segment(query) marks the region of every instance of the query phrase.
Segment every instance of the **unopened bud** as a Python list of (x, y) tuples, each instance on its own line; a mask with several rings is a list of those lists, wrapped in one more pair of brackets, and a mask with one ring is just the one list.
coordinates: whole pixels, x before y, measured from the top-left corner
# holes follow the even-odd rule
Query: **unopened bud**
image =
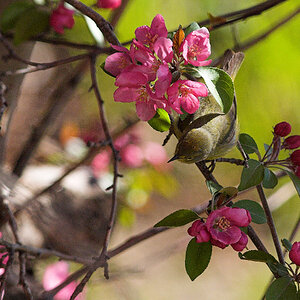
[(295, 151), (291, 154), (290, 158), (291, 160), (293, 165), (296, 166), (300, 166), (300, 149)]
[(300, 135), (293, 135), (295, 136), (291, 136), (285, 139), (283, 143), (283, 148), (288, 149), (295, 149), (299, 147), (300, 147)]
[(295, 242), (292, 246), (292, 247), (289, 253), (289, 257), (293, 263), (294, 263), (298, 266), (300, 266), (300, 242)]
[(282, 137), (284, 137), (288, 135), (289, 133), (290, 135), (291, 129), (291, 125), (289, 123), (285, 122), (283, 122), (276, 124), (276, 126), (274, 128), (274, 133), (279, 136)]

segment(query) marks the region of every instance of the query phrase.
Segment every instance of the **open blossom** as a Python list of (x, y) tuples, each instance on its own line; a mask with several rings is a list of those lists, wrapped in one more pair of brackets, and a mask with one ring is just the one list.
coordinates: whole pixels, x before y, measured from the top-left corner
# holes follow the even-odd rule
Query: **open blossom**
[(293, 263), (294, 263), (298, 266), (300, 266), (300, 242), (294, 242), (294, 244), (293, 244), (291, 249), (289, 253), (289, 257)]
[(284, 122), (281, 122), (275, 125), (274, 129), (274, 133), (277, 135), (281, 137), (284, 137), (290, 134), (291, 130), (291, 126), (288, 122), (282, 121)]
[(159, 37), (163, 37), (166, 38), (168, 34), (168, 33), (163, 17), (159, 14), (154, 17), (150, 27), (146, 25), (137, 28), (135, 32), (136, 38), (138, 41), (145, 45), (152, 47), (155, 42)]
[(101, 8), (116, 9), (117, 8), (121, 5), (122, 1), (123, 0), (99, 0), (97, 1), (97, 5), (100, 9)]
[(201, 220), (195, 220), (192, 225), (188, 230), (188, 234), (192, 236), (196, 237), (196, 242), (199, 243), (206, 242), (210, 241), (211, 237), (206, 227), (206, 224)]
[(139, 72), (135, 72), (123, 72), (118, 76), (116, 80), (115, 85), (119, 87), (114, 93), (114, 97), (115, 101), (120, 102), (136, 102), (136, 106), (137, 114), (141, 120), (146, 121), (150, 120), (154, 116), (156, 112), (157, 108), (166, 108), (167, 105), (165, 97), (159, 97), (153, 92), (148, 83), (148, 77), (144, 74)]
[[(66, 280), (69, 275), (69, 264), (63, 261), (59, 261), (59, 262), (52, 264), (48, 266), (47, 267), (43, 276), (43, 286), (46, 291), (55, 288), (65, 280)], [(77, 285), (74, 281), (68, 285), (64, 288), (59, 291), (54, 297), (54, 300), (69, 300), (75, 289)], [(82, 293), (75, 298), (76, 300), (80, 300), (84, 299)]]
[(242, 233), (239, 227), (245, 227), (249, 225), (251, 221), (250, 213), (246, 210), (241, 208), (224, 207), (219, 209), (215, 210), (208, 216), (206, 224), (207, 229), (213, 239), (226, 245), (230, 245), (238, 243), (242, 237)]
[(198, 97), (205, 97), (209, 94), (206, 87), (203, 83), (187, 80), (177, 80), (173, 85), (168, 88), (167, 92), (170, 105), (177, 113), (181, 114), (183, 113), (181, 109), (182, 108), (188, 113), (192, 114), (192, 113), (196, 112), (199, 107), (199, 101)]
[(189, 63), (195, 66), (205, 66), (210, 64), (212, 60), (206, 60), (211, 54), (211, 49), (209, 39), (209, 31), (204, 26), (198, 30), (193, 31), (185, 38), (180, 48), (180, 53), (181, 51), (186, 63)]
[(56, 9), (52, 11), (52, 13), (50, 17), (50, 25), (57, 33), (62, 34), (64, 33), (64, 28), (68, 28), (71, 29), (74, 25), (74, 20), (73, 16), (75, 12), (71, 10), (66, 8), (62, 2)]

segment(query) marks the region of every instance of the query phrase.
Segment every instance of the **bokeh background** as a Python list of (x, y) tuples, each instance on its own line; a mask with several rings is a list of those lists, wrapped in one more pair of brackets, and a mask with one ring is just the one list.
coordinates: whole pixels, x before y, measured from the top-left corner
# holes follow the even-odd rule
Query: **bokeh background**
[[(204, 299), (247, 300), (260, 299), (270, 279), (269, 271), (264, 264), (241, 261), (232, 249), (221, 250), (214, 248), (211, 262), (207, 270), (192, 283), (184, 270), (184, 254), (189, 238), (185, 227), (170, 230), (133, 247), (110, 261), (111, 279), (106, 281), (99, 270), (89, 283), (85, 295), (86, 299), (135, 300), (165, 299), (184, 300)], [(272, 126), (281, 121), (288, 121), (292, 126), (292, 134), (300, 134), (299, 105), (300, 87), (299, 83), (300, 73), (299, 53), (300, 47), (299, 31), (300, 19), (296, 17), (245, 52), (245, 59), (235, 81), (240, 127), (240, 131), (253, 135), (261, 151), (264, 143), (270, 143), (272, 138)], [(158, 170), (148, 166), (124, 171), (118, 217), (113, 233), (111, 246), (115, 247), (132, 235), (147, 229), (168, 214), (178, 209), (194, 207), (210, 198), (203, 178), (195, 166), (174, 162), (168, 170)], [(115, 28), (119, 41), (124, 42), (133, 38), (136, 27), (143, 25), (150, 25), (154, 16), (159, 13), (164, 17), (168, 30), (173, 31), (180, 25), (186, 26), (195, 21), (200, 21), (207, 18), (207, 12), (215, 16), (240, 9), (246, 8), (259, 3), (259, 1), (166, 0), (162, 1), (130, 0)], [(70, 136), (97, 130), (98, 109), (93, 93), (88, 92), (91, 82), (87, 72), (78, 86), (72, 99), (58, 118), (57, 124), (49, 134), (54, 151), (45, 151), (45, 147), (39, 150), (40, 157), (31, 164), (34, 166), (57, 166), (66, 162), (64, 138)], [(235, 40), (241, 43), (258, 35), (268, 29), (296, 8), (296, 1), (288, 1), (273, 8), (259, 16), (252, 17), (244, 21), (215, 30), (211, 33), (212, 59), (217, 58), (228, 48), (234, 47)], [(287, 238), (299, 215), (300, 203), (293, 186), (287, 178), (281, 178), (276, 189), (266, 191), (269, 198), (280, 238)], [(110, 126), (115, 129), (121, 120), (135, 113), (134, 105), (113, 102), (114, 79), (105, 74), (100, 67), (106, 56), (101, 56), (98, 61), (98, 79)], [(238, 184), (241, 172), (240, 167), (220, 163), (215, 170), (216, 177), (223, 186), (234, 186)], [(76, 42), (93, 44), (95, 40), (81, 16), (77, 16), (75, 28), (66, 31), (64, 38)], [(141, 144), (151, 140), (161, 144), (167, 134), (154, 132), (148, 124), (140, 122), (135, 128)], [(36, 55), (42, 59), (48, 59), (49, 55), (44, 55), (45, 51), (59, 57), (66, 54), (66, 49), (55, 48), (39, 44), (35, 50)], [(273, 254), (274, 250), (268, 229), (265, 224), (255, 227)], [(41, 279), (46, 265), (56, 259), (50, 259), (34, 265), (35, 270)], [(174, 138), (165, 146), (169, 157), (173, 154), (175, 143)], [(240, 199), (258, 200), (256, 193), (252, 191), (240, 197)], [(39, 77), (29, 77), (28, 86), (39, 85)], [(129, 201), (129, 189), (137, 189), (133, 203)], [(107, 10), (98, 10), (103, 16), (109, 18), (111, 13)], [(240, 158), (238, 151), (234, 150), (227, 156)], [(67, 53), (75, 55), (79, 50), (71, 50)], [(75, 270), (79, 266), (72, 264), (70, 269)], [(254, 249), (253, 244), (249, 243), (249, 249)], [(88, 0), (85, 4), (94, 4)]]

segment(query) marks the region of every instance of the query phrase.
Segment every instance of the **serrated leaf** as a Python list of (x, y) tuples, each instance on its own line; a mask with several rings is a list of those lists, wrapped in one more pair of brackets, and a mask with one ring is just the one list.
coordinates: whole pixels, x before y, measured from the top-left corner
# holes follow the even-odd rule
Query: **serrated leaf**
[(190, 69), (193, 70), (193, 73), (198, 73), (198, 77), (203, 77), (203, 78), (208, 89), (220, 106), (225, 114), (230, 110), (234, 97), (234, 86), (233, 82), (231, 78), (225, 71), (218, 68), (208, 67), (190, 67), (185, 71), (189, 72)]
[(177, 227), (185, 225), (195, 220), (199, 219), (199, 216), (194, 211), (185, 209), (181, 209), (172, 213), (166, 217), (156, 224), (155, 223), (154, 227)]
[(251, 250), (244, 253), (240, 253), (239, 256), (241, 259), (258, 262), (273, 263), (278, 263), (278, 261), (270, 254), (263, 251), (257, 250)]
[(286, 239), (282, 239), (281, 242), (284, 247), (289, 251), (291, 250), (292, 246), (291, 242), (290, 241)]
[(212, 181), (206, 181), (207, 188), (208, 188), (211, 194), (212, 195), (213, 195), (217, 192), (222, 189), (222, 186), (217, 183), (216, 183)]
[(240, 184), (238, 188), (240, 192), (241, 191), (244, 190), (253, 186), (255, 186), (261, 183), (264, 177), (264, 168), (262, 164), (258, 161), (249, 158), (248, 163), (248, 169), (245, 165), (242, 172)]
[(241, 144), (243, 149), (247, 154), (256, 153), (258, 152), (258, 148), (256, 143), (254, 139), (249, 135), (245, 133), (241, 133), (239, 136), (239, 141)]
[(185, 259), (185, 265), (186, 271), (192, 281), (194, 280), (205, 271), (210, 261), (212, 250), (212, 246), (210, 242), (201, 243), (197, 243), (195, 238), (193, 238), (189, 243), (187, 247)]
[(34, 6), (32, 3), (24, 1), (17, 1), (19, 2), (14, 2), (12, 3), (4, 9), (0, 17), (0, 26), (3, 32), (7, 32), (8, 30), (13, 29), (17, 21), (22, 15), (26, 13), (26, 11), (33, 8)]
[(236, 207), (243, 208), (249, 211), (253, 222), (257, 224), (263, 224), (267, 222), (266, 216), (264, 211), (260, 204), (254, 201), (250, 200), (241, 200), (235, 203), (234, 203), (232, 207)]
[(48, 12), (43, 11), (33, 8), (34, 9), (27, 10), (25, 14), (22, 14), (18, 20), (15, 27), (14, 44), (17, 45), (47, 30), (49, 26), (49, 16)]
[(199, 30), (201, 27), (195, 22), (191, 23), (184, 31), (185, 35), (186, 36), (192, 32), (193, 31)]
[(148, 122), (151, 127), (156, 130), (161, 132), (168, 131), (171, 125), (170, 117), (166, 111), (162, 109), (157, 109), (155, 116), (150, 120)]
[(264, 172), (264, 176), (263, 181), (262, 183), (264, 188), (271, 189), (275, 187), (278, 183), (278, 179), (277, 177), (272, 171), (265, 167)]
[(292, 181), (299, 196), (300, 198), (300, 178), (299, 178), (294, 174), (291, 172), (285, 169), (281, 169), (285, 171)]
[(266, 293), (266, 300), (297, 300), (297, 290), (295, 284), (291, 278), (287, 277), (281, 277), (274, 280), (268, 289)]

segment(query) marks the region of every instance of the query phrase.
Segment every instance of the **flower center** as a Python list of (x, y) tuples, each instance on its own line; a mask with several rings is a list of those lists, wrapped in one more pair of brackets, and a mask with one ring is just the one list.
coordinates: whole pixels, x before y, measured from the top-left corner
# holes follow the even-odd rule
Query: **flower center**
[(223, 231), (227, 230), (230, 226), (231, 225), (229, 220), (227, 219), (225, 219), (227, 218), (223, 216), (215, 223), (215, 227), (221, 231)]
[(187, 87), (184, 85), (182, 84), (180, 85), (178, 91), (179, 89), (179, 97), (180, 97), (184, 98), (188, 96), (189, 92)]
[(145, 87), (142, 86), (139, 91), (139, 94), (138, 101), (143, 102), (147, 102), (149, 97), (148, 93)]

